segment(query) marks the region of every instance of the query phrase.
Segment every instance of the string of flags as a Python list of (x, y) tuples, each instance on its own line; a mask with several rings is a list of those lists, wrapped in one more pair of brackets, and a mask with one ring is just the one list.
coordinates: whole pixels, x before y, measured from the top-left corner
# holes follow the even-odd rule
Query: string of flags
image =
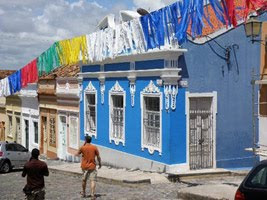
[(81, 59), (83, 63), (94, 62), (100, 62), (108, 58), (114, 59), (116, 56), (123, 55), (141, 54), (155, 48), (161, 49), (168, 48), (179, 48), (180, 45), (187, 41), (188, 32), (193, 38), (201, 36), (204, 28), (206, 24), (213, 29), (213, 24), (210, 19), (210, 9), (215, 14), (217, 21), (226, 27), (231, 26), (236, 27), (240, 18), (246, 19), (249, 13), (258, 9), (267, 9), (267, 0), (180, 0), (170, 5), (133, 20), (119, 24), (114, 28), (109, 27), (103, 30), (98, 31), (94, 33), (56, 42), (38, 57), (14, 73), (0, 81), (0, 96), (8, 96), (18, 92), (29, 84), (37, 82), (39, 77), (45, 74), (48, 74), (60, 66), (74, 64), (80, 62)]

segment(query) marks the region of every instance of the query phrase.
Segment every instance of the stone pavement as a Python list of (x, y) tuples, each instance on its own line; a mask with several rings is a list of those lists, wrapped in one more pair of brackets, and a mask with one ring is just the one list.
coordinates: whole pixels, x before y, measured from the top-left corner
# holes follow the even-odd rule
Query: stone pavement
[[(196, 199), (219, 200), (225, 200), (227, 199), (232, 200), (239, 185), (245, 176), (248, 172), (248, 170), (231, 172), (229, 170), (226, 174), (225, 170), (220, 170), (216, 169), (212, 174), (212, 171), (204, 174), (196, 173), (192, 175), (189, 173), (189, 177), (185, 176), (178, 182), (183, 183), (184, 187), (177, 187), (177, 198), (182, 199), (188, 199), (192, 200)], [(139, 183), (148, 184), (171, 184), (168, 178), (168, 174), (161, 173), (161, 174), (158, 173), (146, 172), (138, 170), (134, 170), (118, 169), (105, 166), (102, 166), (102, 168), (98, 170), (98, 179), (110, 183), (115, 182), (120, 183), (141, 184)], [(52, 162), (52, 163), (48, 161), (48, 165), (50, 170), (57, 172), (66, 173), (70, 173), (79, 175), (83, 174), (80, 168), (80, 163), (72, 163), (56, 161)]]
[[(164, 183), (168, 183), (169, 181), (167, 177), (167, 175), (157, 173), (145, 172), (138, 170), (134, 170), (118, 169), (105, 166), (102, 166), (98, 171), (98, 179), (105, 181), (115, 182), (128, 183), (133, 183), (131, 184), (140, 183), (149, 183), (153, 184)], [(83, 174), (82, 173), (82, 171), (80, 167), (80, 163), (63, 163), (56, 165), (49, 165), (49, 163), (48, 162), (49, 169), (54, 171), (58, 171), (67, 173), (71, 173), (79, 175)]]

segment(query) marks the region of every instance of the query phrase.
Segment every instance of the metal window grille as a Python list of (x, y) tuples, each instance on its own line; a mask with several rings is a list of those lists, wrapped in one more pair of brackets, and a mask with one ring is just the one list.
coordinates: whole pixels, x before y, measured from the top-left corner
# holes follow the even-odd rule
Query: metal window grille
[(160, 98), (158, 97), (144, 97), (144, 104), (145, 102), (144, 109), (144, 116), (143, 120), (144, 128), (143, 140), (145, 145), (156, 147), (160, 147), (160, 102)]
[(124, 107), (123, 96), (121, 95), (112, 95), (112, 103), (113, 103), (111, 116), (112, 122), (112, 137), (115, 138), (119, 139), (123, 139), (124, 125)]
[(95, 98), (95, 94), (87, 94), (86, 96), (87, 100), (86, 111), (86, 131), (89, 132), (95, 133), (96, 129), (96, 109)]
[(34, 126), (34, 141), (37, 145), (38, 143), (38, 122), (33, 122)]
[(55, 124), (55, 118), (50, 118), (50, 133), (49, 142), (50, 146), (54, 146), (55, 148), (56, 144), (56, 139)]

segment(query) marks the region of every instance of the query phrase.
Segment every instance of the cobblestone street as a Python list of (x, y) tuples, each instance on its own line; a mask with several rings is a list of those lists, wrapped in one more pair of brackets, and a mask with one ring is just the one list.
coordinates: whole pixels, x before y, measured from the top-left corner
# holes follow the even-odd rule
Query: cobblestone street
[[(151, 184), (143, 185), (131, 185), (111, 184), (105, 183), (98, 181), (97, 186), (96, 192), (98, 200), (105, 199), (177, 199), (177, 191), (179, 187), (183, 187), (183, 184), (167, 184), (149, 185)], [(79, 194), (81, 190), (81, 178), (77, 176), (66, 175), (59, 173), (50, 172), (50, 176), (45, 178), (46, 188), (46, 199), (67, 199), (65, 200), (81, 199)], [(17, 171), (6, 174), (0, 174), (0, 199), (10, 200), (11, 199), (24, 199), (24, 195), (22, 189), (26, 182), (26, 178), (21, 178), (21, 171)], [(89, 183), (87, 186), (87, 194), (89, 194)]]
[[(187, 187), (193, 187), (199, 185), (207, 185), (211, 184), (214, 185), (219, 184), (232, 185), (237, 187), (243, 178), (242, 176), (234, 176), (214, 177), (216, 176), (209, 178), (198, 178), (186, 181), (182, 183), (176, 183), (152, 184), (133, 184), (135, 185), (112, 183), (106, 183), (101, 181), (97, 182), (97, 187), (96, 192), (98, 200), (107, 199), (135, 200), (140, 199), (152, 200), (171, 199), (178, 199), (179, 194), (178, 193), (179, 189)], [(46, 188), (46, 199), (65, 199), (69, 200), (80, 199), (81, 183), (81, 177), (77, 175), (64, 174), (60, 173), (50, 172), (50, 176), (45, 178)], [(21, 178), (21, 171), (17, 171), (6, 174), (0, 174), (0, 199), (10, 200), (11, 199), (24, 199), (24, 195), (22, 189), (26, 182), (26, 178)], [(89, 195), (89, 183), (87, 186), (87, 195)]]

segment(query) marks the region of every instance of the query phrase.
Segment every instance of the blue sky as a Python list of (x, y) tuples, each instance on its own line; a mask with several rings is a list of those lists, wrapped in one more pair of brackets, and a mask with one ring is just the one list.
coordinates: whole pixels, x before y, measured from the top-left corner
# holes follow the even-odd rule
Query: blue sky
[(56, 41), (65, 39), (94, 32), (99, 21), (105, 16), (112, 13), (118, 16), (120, 10), (136, 10), (136, 8), (142, 7), (151, 11), (161, 8), (176, 1), (177, 0), (0, 0), (0, 69), (17, 69), (21, 68), (32, 60), (39, 56), (43, 52), (47, 49)]

